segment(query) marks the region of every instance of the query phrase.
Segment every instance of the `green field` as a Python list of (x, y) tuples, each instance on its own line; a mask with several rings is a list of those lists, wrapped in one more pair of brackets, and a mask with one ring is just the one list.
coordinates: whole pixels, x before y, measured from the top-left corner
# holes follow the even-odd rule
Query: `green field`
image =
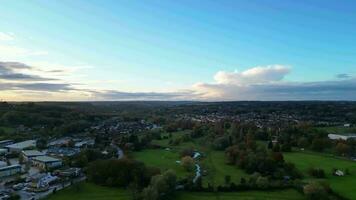
[(111, 188), (99, 186), (89, 183), (82, 183), (77, 185), (76, 185), (66, 189), (59, 191), (55, 194), (48, 197), (47, 200), (130, 200), (131, 198), (129, 192), (122, 189), (116, 188)]
[[(208, 176), (203, 176), (203, 183), (205, 186), (209, 183), (215, 186), (224, 184), (226, 175), (231, 175), (231, 182), (239, 183), (241, 178), (248, 176), (243, 171), (234, 166), (227, 165), (225, 162), (225, 156), (223, 151), (215, 151), (210, 149), (210, 147), (204, 144), (204, 139), (200, 138), (191, 141), (182, 143), (176, 146), (168, 144), (169, 139), (159, 140), (154, 140), (153, 143), (158, 144), (164, 147), (167, 147), (171, 150), (158, 149), (150, 150), (146, 150), (139, 152), (134, 152), (133, 154), (134, 158), (143, 162), (150, 166), (155, 166), (160, 168), (163, 170), (171, 169), (175, 170), (179, 177), (184, 177), (190, 175), (175, 161), (180, 160), (179, 155), (180, 150), (186, 148), (192, 148), (199, 151), (205, 156), (199, 162), (201, 165), (203, 170), (206, 170)], [(187, 132), (181, 131), (178, 132), (172, 133), (172, 138), (174, 139)]]
[[(275, 191), (271, 192), (267, 191), (251, 191), (243, 192), (221, 193), (204, 193), (182, 192), (177, 193), (176, 197), (171, 200), (304, 200), (303, 195), (299, 193), (294, 190), (284, 190), (282, 191)], [(116, 188), (111, 188), (99, 186), (93, 184), (87, 183), (83, 183), (78, 185), (76, 185), (58, 192), (55, 194), (47, 198), (47, 200), (113, 200), (130, 200), (131, 198), (129, 192), (122, 189)]]
[[(341, 195), (351, 199), (356, 199), (356, 162), (341, 159), (337, 158), (331, 156), (318, 153), (302, 152), (296, 152), (292, 153), (284, 153), (285, 160), (289, 161), (295, 164), (297, 168), (301, 170), (307, 178), (312, 178), (308, 176), (307, 171), (310, 167), (320, 168), (324, 169), (327, 177), (326, 178), (333, 190), (337, 192)], [(351, 174), (352, 175), (347, 175), (343, 177), (339, 177), (331, 175), (333, 167), (334, 168), (342, 170), (348, 168)]]
[(189, 173), (185, 171), (181, 165), (175, 162), (180, 159), (179, 154), (178, 152), (174, 150), (156, 149), (148, 149), (143, 151), (133, 153), (134, 158), (145, 163), (146, 165), (151, 166), (157, 167), (161, 169), (163, 171), (170, 169), (174, 170), (176, 172), (177, 176), (182, 178), (188, 175), (189, 175)]
[(4, 131), (6, 133), (12, 133), (14, 130), (14, 128), (8, 127), (0, 127), (0, 130)]
[(335, 126), (331, 127), (318, 127), (317, 129), (325, 131), (328, 133), (339, 134), (347, 134), (356, 132), (356, 128), (354, 127), (348, 127), (338, 126)]
[(187, 192), (183, 193), (179, 193), (175, 199), (176, 200), (303, 200), (305, 199), (303, 195), (294, 190), (284, 190), (282, 191), (272, 191), (274, 192), (266, 191), (251, 191), (243, 192), (221, 193), (191, 193)]
[(206, 152), (206, 156), (207, 157), (202, 160), (202, 167), (207, 170), (207, 176), (203, 177), (203, 182), (205, 186), (208, 182), (209, 183), (216, 186), (219, 185), (223, 185), (225, 182), (225, 176), (227, 175), (231, 176), (231, 182), (238, 183), (240, 182), (241, 177), (247, 177), (248, 175), (243, 171), (235, 166), (227, 165), (225, 162), (225, 156), (223, 151), (209, 151), (211, 152)]

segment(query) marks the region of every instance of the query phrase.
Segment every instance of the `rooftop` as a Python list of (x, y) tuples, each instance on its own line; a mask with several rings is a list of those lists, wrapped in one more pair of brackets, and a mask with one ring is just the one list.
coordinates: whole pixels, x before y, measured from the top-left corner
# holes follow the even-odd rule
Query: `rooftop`
[(53, 157), (47, 156), (38, 156), (32, 159), (38, 161), (43, 162), (57, 162), (62, 160)]
[(28, 140), (26, 141), (21, 142), (8, 145), (5, 147), (10, 148), (23, 149), (29, 147), (34, 146), (36, 145), (36, 141), (34, 140)]
[(38, 156), (42, 156), (46, 154), (45, 153), (35, 150), (25, 150), (21, 152), (23, 153), (23, 154), (28, 157)]

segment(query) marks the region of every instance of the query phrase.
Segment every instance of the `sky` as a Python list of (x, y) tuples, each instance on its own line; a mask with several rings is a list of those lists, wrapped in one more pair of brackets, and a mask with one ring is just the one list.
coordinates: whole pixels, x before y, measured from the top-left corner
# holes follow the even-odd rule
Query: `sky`
[(356, 2), (352, 0), (222, 0), (218, 1), (198, 0), (161, 1), (157, 0), (65, 0), (58, 1), (29, 0), (0, 0), (0, 99), (9, 101), (77, 101), (126, 100), (189, 100), (212, 101), (255, 100), (356, 100)]

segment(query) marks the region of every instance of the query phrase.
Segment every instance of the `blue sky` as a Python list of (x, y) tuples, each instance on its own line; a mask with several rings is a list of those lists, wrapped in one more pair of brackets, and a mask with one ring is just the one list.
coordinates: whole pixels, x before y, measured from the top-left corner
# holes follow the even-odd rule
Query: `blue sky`
[[(14, 1), (0, 0), (0, 31), (3, 35), (3, 41), (0, 33), (0, 62), (18, 62), (37, 68), (21, 72), (39, 76), (56, 76), (56, 80), (51, 84), (68, 84), (71, 88), (82, 89), (85, 95), (65, 90), (58, 91), (27, 91), (28, 95), (19, 95), (18, 88), (8, 87), (9, 80), (1, 87), (8, 94), (4, 98), (10, 100), (30, 100), (34, 92), (41, 98), (41, 92), (46, 92), (54, 100), (65, 100), (69, 98), (89, 100), (97, 99), (93, 92), (133, 93), (160, 93), (164, 99), (164, 93), (195, 93), (181, 98), (194, 99), (204, 91), (210, 95), (202, 95), (204, 99), (243, 100), (242, 95), (232, 96), (222, 92), (210, 92), (212, 86), (222, 89), (236, 85), (236, 81), (220, 81), (216, 77), (219, 71), (228, 75), (223, 77), (242, 78), (239, 74), (257, 67), (279, 73), (278, 69), (274, 71), (276, 65), (288, 68), (288, 72), (278, 79), (268, 79), (264, 82), (253, 83), (237, 81), (239, 87), (252, 85), (289, 84), (303, 84), (333, 82), (353, 81), (356, 70), (356, 2), (351, 0), (332, 1), (312, 0), (273, 0), (193, 1), (184, 0), (176, 1), (92, 0), (69, 0), (53, 1), (19, 0)], [(43, 71), (48, 70), (66, 70), (66, 74), (51, 74)], [(302, 95), (290, 99), (317, 99), (317, 96), (308, 96)], [(339, 74), (346, 74), (350, 80), (340, 80), (335, 77)], [(256, 93), (256, 98), (268, 99)], [(332, 95), (324, 98), (336, 99)], [(234, 87), (233, 91), (242, 91)], [(246, 99), (255, 99), (253, 95)], [(120, 96), (113, 98), (120, 100)]]

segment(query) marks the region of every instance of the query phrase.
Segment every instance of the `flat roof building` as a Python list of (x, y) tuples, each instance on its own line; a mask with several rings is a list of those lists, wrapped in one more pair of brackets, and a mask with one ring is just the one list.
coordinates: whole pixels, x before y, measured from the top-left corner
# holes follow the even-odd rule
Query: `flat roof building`
[(14, 143), (13, 140), (1, 140), (0, 143), (0, 148), (4, 148), (6, 146)]
[(36, 141), (34, 140), (29, 140), (25, 141), (17, 143), (12, 144), (5, 146), (9, 151), (10, 152), (20, 152), (25, 149), (28, 148), (37, 146), (36, 145)]
[(38, 167), (46, 170), (48, 169), (52, 169), (57, 167), (62, 166), (62, 160), (60, 159), (48, 156), (38, 156), (33, 158), (32, 157), (32, 161), (34, 165)]
[(35, 150), (23, 150), (21, 153), (21, 154), (26, 162), (32, 160), (32, 158), (39, 156), (44, 156), (45, 154), (45, 153)]
[(0, 169), (0, 178), (1, 178), (14, 175), (20, 173), (21, 171), (21, 166), (17, 164), (15, 165), (8, 166), (2, 167)]

